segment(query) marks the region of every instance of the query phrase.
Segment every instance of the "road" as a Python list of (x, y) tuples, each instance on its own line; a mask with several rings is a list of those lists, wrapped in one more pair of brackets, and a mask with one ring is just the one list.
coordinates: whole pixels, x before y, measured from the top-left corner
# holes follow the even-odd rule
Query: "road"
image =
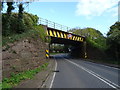
[(119, 75), (118, 74), (120, 71), (120, 69), (115, 68), (107, 66), (100, 64), (98, 64), (82, 60), (78, 59), (71, 59), (66, 56), (61, 54), (62, 55), (58, 55), (54, 56), (54, 57), (56, 61), (56, 70), (59, 70), (59, 72), (54, 72), (53, 78), (51, 84), (51, 88), (113, 88), (117, 89), (115, 88), (120, 88), (120, 84), (118, 79)]

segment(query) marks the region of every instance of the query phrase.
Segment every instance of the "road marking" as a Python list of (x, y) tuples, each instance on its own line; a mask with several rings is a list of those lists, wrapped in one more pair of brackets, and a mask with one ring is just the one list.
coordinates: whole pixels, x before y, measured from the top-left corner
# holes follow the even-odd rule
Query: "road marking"
[(103, 66), (109, 68), (120, 70), (119, 68), (112, 67), (100, 64), (91, 62), (86, 62), (88, 63), (97, 64), (101, 66)]
[(102, 66), (109, 68), (116, 69), (116, 70), (120, 70), (119, 68), (112, 67), (104, 65), (99, 64)]
[[(54, 72), (52, 80), (50, 86), (51, 89), (53, 85), (53, 83), (55, 78), (56, 72), (55, 72)], [(55, 71), (57, 70), (57, 61), (55, 60), (55, 64), (56, 62), (55, 67)], [(55, 59), (55, 57), (53, 58)]]
[(67, 59), (64, 59), (71, 63), (80, 68), (84, 70), (90, 74), (94, 76), (100, 80), (107, 84), (113, 88), (120, 88), (120, 86), (119, 86), (116, 84), (105, 78), (99, 75), (94, 72), (83, 67)]

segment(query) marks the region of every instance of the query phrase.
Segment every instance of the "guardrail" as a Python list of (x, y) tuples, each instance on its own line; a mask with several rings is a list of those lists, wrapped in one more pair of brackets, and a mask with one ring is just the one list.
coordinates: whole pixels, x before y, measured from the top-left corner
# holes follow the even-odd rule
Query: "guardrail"
[(38, 24), (45, 25), (48, 27), (60, 30), (66, 31), (69, 32), (67, 31), (71, 29), (71, 28), (57, 23), (51, 21), (46, 19), (40, 18), (39, 19)]

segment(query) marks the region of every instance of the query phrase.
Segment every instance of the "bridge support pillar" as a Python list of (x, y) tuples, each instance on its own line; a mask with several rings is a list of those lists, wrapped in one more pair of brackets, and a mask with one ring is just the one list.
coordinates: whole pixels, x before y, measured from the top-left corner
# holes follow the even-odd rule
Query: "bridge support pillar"
[(86, 41), (83, 41), (85, 42), (75, 44), (72, 49), (70, 54), (72, 57), (79, 58), (87, 58), (86, 47)]

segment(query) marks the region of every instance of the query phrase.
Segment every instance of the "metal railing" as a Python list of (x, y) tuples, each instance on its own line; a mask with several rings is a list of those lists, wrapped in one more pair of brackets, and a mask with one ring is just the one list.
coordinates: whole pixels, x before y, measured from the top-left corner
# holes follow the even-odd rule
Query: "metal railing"
[(71, 29), (71, 28), (57, 23), (51, 21), (46, 19), (40, 18), (39, 19), (38, 24), (45, 25), (48, 27), (60, 30), (66, 31), (69, 32), (67, 31)]

